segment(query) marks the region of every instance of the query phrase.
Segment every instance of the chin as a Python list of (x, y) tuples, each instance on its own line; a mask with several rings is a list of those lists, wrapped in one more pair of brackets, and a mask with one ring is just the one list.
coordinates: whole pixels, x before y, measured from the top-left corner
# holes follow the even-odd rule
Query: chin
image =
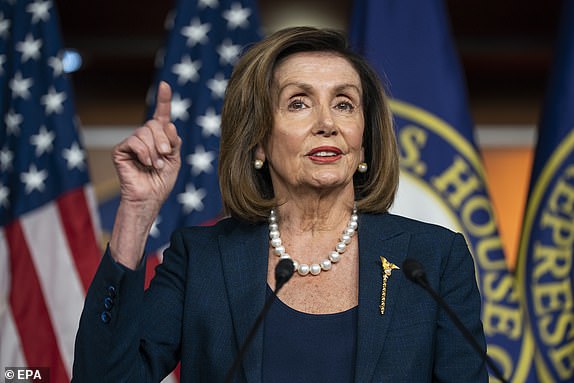
[(338, 188), (352, 183), (352, 178), (344, 178), (339, 175), (327, 174), (323, 174), (318, 177), (314, 177), (313, 182), (314, 186), (321, 188)]

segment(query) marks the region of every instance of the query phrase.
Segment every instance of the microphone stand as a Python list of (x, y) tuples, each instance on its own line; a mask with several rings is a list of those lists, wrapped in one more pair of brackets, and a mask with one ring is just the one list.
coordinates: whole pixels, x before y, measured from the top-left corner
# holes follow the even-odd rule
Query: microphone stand
[(293, 261), (287, 258), (283, 258), (278, 263), (275, 269), (275, 274), (276, 284), (275, 289), (272, 295), (266, 299), (264, 306), (253, 325), (251, 329), (231, 367), (227, 373), (224, 382), (227, 383), (231, 383), (236, 372), (244, 356), (258, 329), (275, 299), (279, 291), (283, 286), (291, 277), (294, 271)]
[(429, 284), (422, 266), (417, 260), (407, 258), (403, 263), (403, 270), (407, 278), (423, 287), (444, 310), (448, 315), (467, 341), (481, 357), (499, 380), (503, 383), (508, 383), (498, 368), (472, 335), (456, 314), (444, 300)]

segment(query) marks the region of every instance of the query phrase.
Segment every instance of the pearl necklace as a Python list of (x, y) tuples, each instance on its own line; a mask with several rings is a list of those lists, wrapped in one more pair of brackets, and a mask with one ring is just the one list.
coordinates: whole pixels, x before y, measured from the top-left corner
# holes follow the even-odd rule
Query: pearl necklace
[[(314, 263), (310, 265), (300, 263), (293, 260), (295, 270), (302, 276), (310, 274), (314, 276), (319, 275), (322, 270), (327, 271), (331, 269), (333, 263), (337, 263), (346, 249), (358, 227), (358, 218), (356, 204), (355, 202), (352, 213), (346, 228), (341, 235), (340, 241), (336, 246), (335, 250), (330, 252), (327, 259), (322, 260), (320, 263)], [(281, 239), (275, 209), (271, 209), (269, 220), (269, 231), (270, 243), (273, 248), (274, 253), (281, 258), (287, 258), (292, 259), (286, 251)]]

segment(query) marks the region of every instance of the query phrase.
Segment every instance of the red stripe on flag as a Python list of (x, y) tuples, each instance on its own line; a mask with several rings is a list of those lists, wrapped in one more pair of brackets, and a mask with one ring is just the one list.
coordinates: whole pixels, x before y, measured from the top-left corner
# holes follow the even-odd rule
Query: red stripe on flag
[(222, 219), (222, 217), (218, 216), (211, 219), (201, 223), (199, 226), (211, 226), (215, 225), (218, 221)]
[(181, 363), (178, 363), (176, 367), (173, 372), (178, 381), (180, 380), (181, 367)]
[(153, 253), (148, 256), (146, 262), (145, 288), (147, 289), (151, 281), (151, 280), (155, 274), (155, 267), (161, 263), (160, 258), (161, 254), (157, 253)]
[(24, 354), (29, 367), (50, 367), (51, 383), (69, 382), (69, 378), (60, 354), (56, 338), (35, 267), (21, 227), (18, 221), (14, 221), (5, 227), (6, 238), (10, 260), (11, 283), (9, 299), (16, 327), (18, 331)]
[(57, 200), (57, 204), (70, 249), (85, 292), (88, 288), (92, 280), (101, 258), (101, 250), (99, 247), (90, 213), (90, 208), (83, 188), (79, 188), (61, 195)]

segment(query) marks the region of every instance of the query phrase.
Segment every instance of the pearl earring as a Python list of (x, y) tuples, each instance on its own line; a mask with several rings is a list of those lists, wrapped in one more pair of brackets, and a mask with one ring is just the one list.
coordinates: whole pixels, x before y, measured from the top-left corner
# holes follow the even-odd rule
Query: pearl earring
[(263, 165), (264, 165), (264, 161), (260, 159), (255, 159), (254, 162), (254, 168), (258, 170), (262, 169)]
[(368, 169), (368, 167), (367, 163), (363, 162), (360, 162), (358, 166), (358, 172), (362, 173), (366, 173)]

